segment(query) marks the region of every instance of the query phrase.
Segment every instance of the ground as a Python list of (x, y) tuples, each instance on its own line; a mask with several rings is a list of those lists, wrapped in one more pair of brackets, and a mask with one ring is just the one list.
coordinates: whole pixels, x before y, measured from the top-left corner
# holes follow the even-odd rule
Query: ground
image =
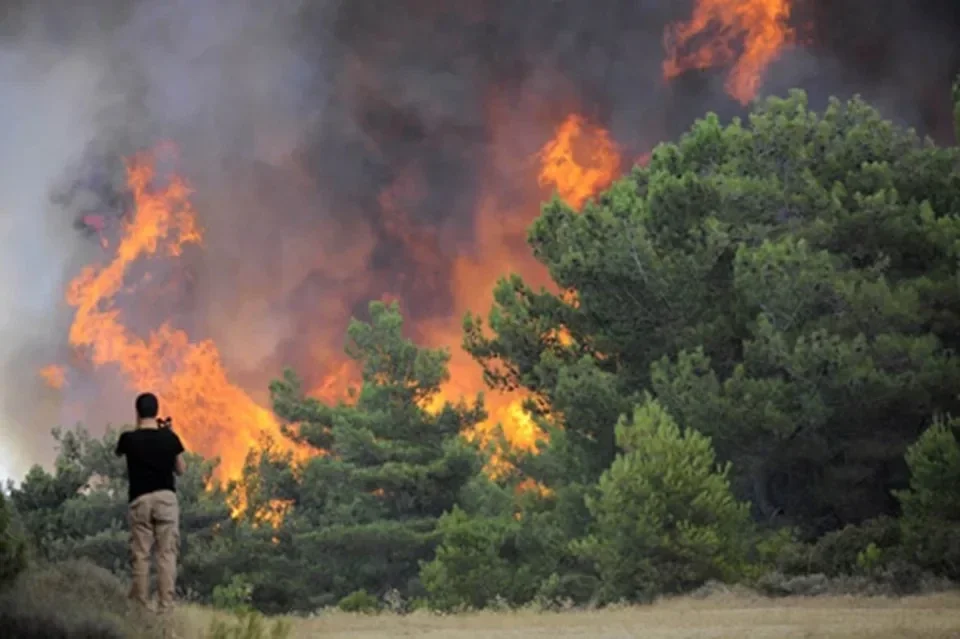
[[(364, 616), (337, 613), (293, 621), (293, 638), (336, 637), (346, 639), (386, 639), (392, 637), (424, 637), (430, 639), (484, 639), (498, 637), (532, 637), (618, 639), (749, 638), (753, 639), (828, 638), (858, 639), (911, 638), (960, 638), (960, 592), (899, 599), (838, 597), (794, 598), (773, 600), (724, 594), (701, 600), (687, 598), (662, 602), (651, 606), (584, 612), (545, 613), (523, 612), (441, 616), (419, 613), (401, 617), (392, 615)], [(180, 612), (185, 638), (201, 637), (211, 618), (209, 610), (189, 608)]]

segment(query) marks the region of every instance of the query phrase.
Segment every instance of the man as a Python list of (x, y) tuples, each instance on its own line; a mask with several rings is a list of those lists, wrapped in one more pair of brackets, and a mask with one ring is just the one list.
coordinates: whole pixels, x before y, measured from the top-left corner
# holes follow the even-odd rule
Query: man
[(155, 544), (158, 599), (158, 613), (168, 613), (173, 606), (179, 545), (179, 508), (175, 485), (175, 476), (185, 473), (184, 447), (168, 423), (158, 422), (159, 403), (157, 397), (151, 393), (143, 393), (137, 397), (135, 403), (137, 422), (135, 430), (122, 433), (117, 443), (116, 452), (117, 456), (125, 456), (129, 482), (129, 505), (128, 516), (131, 532), (131, 556), (132, 582), (130, 596), (144, 606), (148, 606), (150, 558)]

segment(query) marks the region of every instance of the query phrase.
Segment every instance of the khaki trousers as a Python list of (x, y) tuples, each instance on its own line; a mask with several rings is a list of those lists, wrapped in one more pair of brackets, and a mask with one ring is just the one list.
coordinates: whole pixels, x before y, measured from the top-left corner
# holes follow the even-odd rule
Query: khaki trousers
[(163, 490), (142, 495), (129, 504), (128, 518), (131, 531), (131, 563), (132, 581), (130, 597), (149, 608), (149, 569), (152, 552), (156, 551), (156, 563), (158, 612), (164, 613), (173, 609), (179, 542), (179, 506), (177, 496), (173, 491)]

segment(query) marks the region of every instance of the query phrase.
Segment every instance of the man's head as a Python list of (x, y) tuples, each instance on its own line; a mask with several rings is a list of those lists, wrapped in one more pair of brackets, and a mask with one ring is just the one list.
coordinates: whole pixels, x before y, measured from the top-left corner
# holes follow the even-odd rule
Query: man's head
[(155, 419), (159, 411), (159, 403), (157, 397), (151, 393), (143, 393), (138, 395), (135, 402), (135, 406), (138, 420)]

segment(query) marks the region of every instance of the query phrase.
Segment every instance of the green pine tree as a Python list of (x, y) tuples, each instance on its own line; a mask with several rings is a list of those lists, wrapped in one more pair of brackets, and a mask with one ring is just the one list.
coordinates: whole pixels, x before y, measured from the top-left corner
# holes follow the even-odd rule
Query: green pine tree
[(289, 545), (303, 561), (302, 577), (317, 592), (327, 592), (337, 600), (358, 590), (382, 594), (393, 587), (408, 594), (421, 592), (416, 582), (420, 563), (433, 557), (438, 518), (455, 507), (464, 486), (479, 472), (482, 460), (477, 451), (461, 437), (485, 417), (481, 405), (446, 404), (436, 411), (427, 410), (448, 378), (448, 351), (420, 348), (402, 335), (403, 320), (397, 306), (374, 302), (369, 305), (371, 322), (352, 321), (347, 352), (362, 369), (362, 385), (354, 403), (329, 406), (303, 395), (299, 380), (291, 371), (270, 387), (278, 416), (298, 424), (301, 439), (329, 452), (306, 463), (300, 472), (299, 492), (289, 526), (293, 532)]
[(916, 563), (955, 580), (960, 578), (960, 439), (960, 420), (937, 419), (907, 451), (906, 460), (911, 472), (910, 489), (895, 493), (902, 506), (901, 524), (903, 531), (903, 543)]
[(648, 599), (658, 594), (684, 592), (711, 579), (735, 581), (748, 575), (748, 548), (759, 539), (750, 518), (748, 505), (735, 499), (729, 487), (730, 464), (719, 466), (709, 439), (694, 430), (683, 431), (657, 401), (649, 399), (628, 418), (621, 419), (616, 426), (617, 443), (624, 450), (600, 479), (596, 495), (588, 498), (588, 506), (595, 519), (592, 535), (579, 543), (581, 553), (595, 561), (608, 599)]

